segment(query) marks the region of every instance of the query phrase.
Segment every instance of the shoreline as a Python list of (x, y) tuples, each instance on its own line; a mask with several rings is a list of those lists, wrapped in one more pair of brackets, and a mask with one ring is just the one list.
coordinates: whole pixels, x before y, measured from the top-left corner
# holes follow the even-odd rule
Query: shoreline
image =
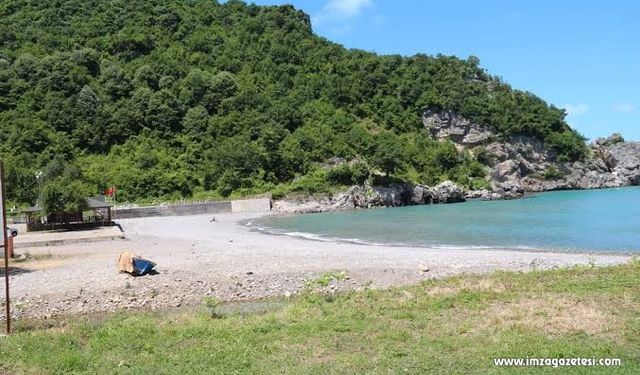
[[(632, 256), (617, 254), (589, 254), (453, 248), (444, 249), (315, 241), (287, 236), (266, 235), (243, 225), (243, 221), (262, 217), (266, 213), (230, 213), (215, 215), (217, 221), (211, 222), (212, 215), (161, 217), (120, 220), (127, 240), (24, 249), (36, 256), (49, 254), (51, 259), (13, 264), (22, 270), (11, 275), (12, 315), (16, 318), (47, 318), (56, 316), (125, 310), (159, 310), (165, 308), (200, 305), (207, 295), (228, 302), (294, 296), (309, 282), (328, 274), (344, 273), (345, 279), (332, 279), (324, 291), (333, 292), (412, 285), (425, 280), (469, 273), (488, 273), (496, 270), (527, 271), (579, 265), (604, 266), (629, 262)], [(119, 253), (126, 250), (156, 262), (158, 275), (135, 277), (117, 272), (116, 261)]]
[[(363, 210), (394, 209), (410, 207), (438, 205), (463, 204), (483, 200), (479, 198), (472, 198), (462, 202), (438, 203), (416, 205), (361, 207), (342, 209), (330, 209), (325, 211), (299, 212), (288, 212), (274, 211), (262, 213), (259, 217), (241, 220), (239, 224), (259, 233), (271, 236), (281, 236), (320, 242), (352, 244), (367, 246), (418, 248), (429, 250), (463, 250), (509, 251), (518, 252), (564, 254), (579, 254), (596, 256), (601, 255), (619, 255), (633, 257), (640, 256), (640, 249), (627, 249), (623, 250), (611, 249), (564, 248), (540, 247), (524, 245), (504, 246), (482, 245), (426, 244), (420, 244), (396, 242), (376, 242), (358, 238), (345, 238), (328, 236), (311, 232), (288, 231), (275, 227), (261, 226), (253, 221), (269, 216), (284, 217), (294, 217), (300, 215), (342, 213), (354, 212)], [(515, 200), (530, 199), (538, 195), (581, 191), (634, 189), (640, 189), (639, 185), (628, 185), (628, 186), (582, 189), (565, 189), (535, 192), (528, 192)]]
[[(631, 257), (640, 256), (640, 253), (632, 251), (600, 250), (578, 250), (572, 251), (564, 249), (548, 249), (524, 246), (518, 247), (483, 246), (479, 245), (448, 245), (444, 244), (438, 245), (424, 245), (400, 243), (393, 243), (371, 242), (355, 238), (353, 239), (347, 239), (335, 237), (325, 237), (308, 232), (280, 232), (276, 229), (258, 227), (252, 223), (253, 218), (252, 219), (241, 220), (238, 224), (246, 227), (254, 232), (269, 236), (294, 238), (308, 241), (326, 243), (348, 244), (364, 246), (400, 248), (412, 248), (436, 251), (442, 250), (469, 251), (510, 251), (515, 252), (538, 253), (563, 254), (570, 255), (574, 254), (587, 255), (601, 255), (626, 256)], [(307, 213), (291, 214), (287, 213), (277, 214), (278, 216), (283, 215), (289, 216), (315, 214), (323, 214), (322, 213)], [(387, 207), (377, 207), (372, 209), (378, 209)], [(262, 217), (272, 215), (267, 214)]]

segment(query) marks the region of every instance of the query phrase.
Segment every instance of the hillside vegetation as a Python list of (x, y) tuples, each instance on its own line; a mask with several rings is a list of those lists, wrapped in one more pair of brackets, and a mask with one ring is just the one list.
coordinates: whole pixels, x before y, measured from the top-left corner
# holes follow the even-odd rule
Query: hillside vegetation
[[(483, 165), (468, 153), (458, 152), (452, 144), (431, 141), (419, 118), (424, 108), (450, 109), (491, 128), (504, 137), (521, 133), (535, 136), (557, 151), (562, 160), (580, 159), (585, 151), (583, 139), (564, 122), (565, 112), (526, 92), (518, 91), (482, 70), (476, 57), (465, 59), (446, 56), (382, 56), (359, 50), (350, 50), (313, 34), (308, 15), (289, 6), (262, 7), (231, 0), (222, 5), (210, 0), (99, 1), (95, 0), (41, 1), (0, 1), (0, 152), (6, 163), (8, 196), (15, 203), (34, 203), (43, 185), (54, 184), (53, 191), (74, 182), (74, 189), (98, 192), (108, 186), (117, 185), (121, 200), (129, 200), (292, 191), (320, 192), (372, 178), (372, 172), (385, 173), (404, 180), (432, 184), (449, 178), (469, 187), (485, 186)], [(330, 169), (325, 164), (335, 158), (352, 162)]]

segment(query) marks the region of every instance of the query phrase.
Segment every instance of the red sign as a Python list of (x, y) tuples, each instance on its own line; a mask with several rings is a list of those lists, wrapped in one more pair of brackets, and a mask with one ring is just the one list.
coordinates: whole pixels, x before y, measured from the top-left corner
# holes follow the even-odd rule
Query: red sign
[(108, 187), (105, 191), (105, 195), (111, 197), (115, 195), (117, 191), (116, 187), (114, 186), (110, 187)]

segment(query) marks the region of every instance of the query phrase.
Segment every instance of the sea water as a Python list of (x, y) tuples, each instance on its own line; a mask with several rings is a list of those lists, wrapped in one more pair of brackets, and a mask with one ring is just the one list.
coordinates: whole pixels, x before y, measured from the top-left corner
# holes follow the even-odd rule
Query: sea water
[(578, 251), (640, 253), (640, 186), (614, 189), (561, 191), (534, 194), (518, 200), (484, 201), (477, 200), (454, 204), (441, 204), (283, 216), (269, 216), (253, 221), (251, 225), (266, 232), (306, 237), (318, 240), (333, 241), (337, 240), (377, 244), (404, 245), (432, 247), (534, 249), (553, 251)]

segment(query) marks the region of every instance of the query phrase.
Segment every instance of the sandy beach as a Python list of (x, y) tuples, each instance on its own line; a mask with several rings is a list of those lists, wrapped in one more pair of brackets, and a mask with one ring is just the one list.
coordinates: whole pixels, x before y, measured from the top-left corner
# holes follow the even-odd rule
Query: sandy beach
[[(344, 280), (334, 280), (326, 288), (328, 292), (369, 287), (379, 288), (417, 283), (422, 280), (464, 273), (490, 272), (497, 269), (523, 271), (584, 264), (609, 265), (627, 262), (631, 257), (622, 255), (553, 253), (498, 250), (438, 249), (380, 246), (314, 241), (300, 238), (263, 234), (243, 225), (244, 221), (264, 214), (215, 214), (216, 221), (211, 222), (212, 215), (131, 219), (119, 221), (126, 235), (125, 240), (20, 249), (19, 253), (29, 252), (33, 260), (13, 264), (11, 283), (13, 314), (18, 318), (50, 317), (58, 315), (110, 311), (122, 309), (155, 309), (200, 304), (206, 295), (230, 301), (294, 295), (308, 282), (327, 272), (345, 272)], [(116, 263), (119, 252), (127, 250), (157, 263), (157, 274), (137, 277), (117, 272)]]

